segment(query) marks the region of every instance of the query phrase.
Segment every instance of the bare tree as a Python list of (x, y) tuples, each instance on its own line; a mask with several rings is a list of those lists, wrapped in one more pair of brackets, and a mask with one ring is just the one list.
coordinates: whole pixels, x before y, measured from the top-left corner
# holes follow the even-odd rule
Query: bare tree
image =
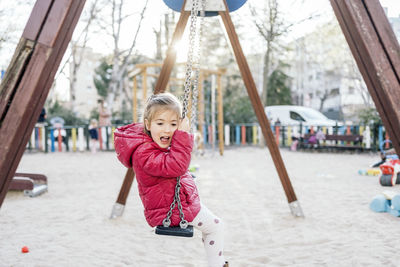
[(96, 20), (100, 10), (99, 5), (100, 0), (93, 0), (90, 4), (88, 10), (86, 22), (85, 26), (82, 31), (76, 39), (77, 40), (71, 40), (70, 45), (71, 54), (69, 59), (67, 63), (69, 62), (70, 66), (69, 81), (69, 89), (70, 94), (71, 106), (72, 111), (75, 111), (76, 107), (76, 93), (77, 73), (79, 69), (84, 58), (84, 54), (87, 43), (89, 39), (90, 28), (95, 20)]
[(117, 93), (121, 92), (123, 84), (123, 77), (126, 72), (132, 53), (136, 43), (137, 38), (144, 16), (148, 4), (148, 0), (145, 3), (140, 14), (139, 22), (137, 25), (135, 33), (132, 41), (129, 48), (125, 50), (120, 47), (121, 35), (121, 28), (126, 18), (127, 18), (133, 14), (124, 15), (122, 11), (124, 10), (124, 0), (111, 0), (111, 23), (107, 28), (111, 30), (111, 35), (113, 42), (112, 65), (111, 80), (109, 85), (107, 98), (106, 101), (111, 110)]
[(366, 107), (371, 108), (375, 107), (375, 105), (364, 81), (354, 59), (350, 54), (349, 56), (345, 62), (345, 64), (347, 67), (348, 72), (346, 77), (354, 81), (353, 85), (355, 89), (362, 98), (363, 102)]
[(267, 0), (267, 9), (263, 9), (263, 13), (267, 15), (265, 20), (257, 20), (257, 17), (261, 17), (257, 13), (256, 8), (250, 5), (249, 6), (252, 15), (255, 19), (253, 20), (260, 34), (266, 42), (266, 50), (264, 54), (263, 61), (263, 86), (261, 94), (261, 99), (264, 106), (267, 102), (267, 92), (268, 78), (273, 71), (274, 66), (272, 66), (273, 60), (273, 45), (277, 38), (286, 32), (286, 27), (282, 29), (282, 22), (280, 21), (277, 0)]
[(155, 36), (156, 42), (156, 49), (155, 60), (160, 61), (162, 60), (164, 54), (167, 50), (171, 37), (172, 34), (171, 29), (175, 26), (174, 21), (175, 23), (175, 15), (173, 11), (169, 11), (171, 12), (164, 14), (164, 16), (160, 18), (159, 24), (158, 28), (153, 28), (153, 32)]
[(157, 60), (161, 60), (162, 58), (162, 47), (161, 34), (162, 22), (160, 19), (160, 25), (159, 29), (153, 28), (153, 33), (155, 34), (156, 38), (156, 45), (157, 43), (156, 49), (156, 53), (155, 57)]
[(0, 57), (2, 61), (1, 67), (7, 67), (2, 64), (6, 63), (7, 64), (11, 59), (14, 50), (20, 38), (25, 25), (24, 23), (29, 17), (29, 12), (25, 12), (25, 10), (31, 10), (34, 5), (34, 0), (18, 0), (14, 1), (0, 1), (0, 19), (1, 23), (0, 32)]
[(347, 44), (336, 20), (332, 19), (330, 22), (320, 26), (314, 32), (302, 40), (306, 43), (303, 44), (304, 49), (303, 53), (307, 55), (307, 63), (308, 69), (313, 70), (318, 74), (317, 84), (308, 84), (309, 88), (317, 86), (315, 89), (315, 96), (319, 98), (320, 102), (320, 109), (322, 112), (326, 100), (333, 97), (337, 97), (340, 92), (338, 90), (338, 80), (346, 79), (352, 83), (348, 86), (353, 88), (357, 91), (357, 95), (361, 96), (363, 101), (363, 105), (369, 107), (373, 107), (373, 103), (370, 95), (364, 83), (361, 75), (351, 54)]
[(313, 18), (319, 15), (311, 15), (308, 17), (294, 23), (289, 23), (284, 20), (278, 4), (278, 0), (266, 0), (267, 6), (259, 11), (257, 8), (249, 4), (249, 8), (251, 13), (253, 22), (257, 28), (260, 35), (266, 42), (266, 50), (263, 57), (263, 83), (261, 95), (261, 99), (264, 106), (267, 102), (267, 97), (268, 79), (270, 76), (276, 69), (279, 65), (279, 61), (276, 55), (285, 48), (281, 41), (281, 37), (288, 33), (293, 26)]
[(327, 80), (329, 76), (332, 80), (332, 77), (336, 77), (336, 75), (332, 72), (326, 71), (328, 72), (323, 73), (322, 78), (321, 76), (322, 80), (319, 84), (320, 85), (318, 89), (316, 91), (316, 97), (318, 97), (320, 101), (319, 110), (320, 111), (322, 112), (324, 108), (325, 103), (330, 97), (335, 96), (336, 92), (329, 87), (329, 83), (330, 84)]

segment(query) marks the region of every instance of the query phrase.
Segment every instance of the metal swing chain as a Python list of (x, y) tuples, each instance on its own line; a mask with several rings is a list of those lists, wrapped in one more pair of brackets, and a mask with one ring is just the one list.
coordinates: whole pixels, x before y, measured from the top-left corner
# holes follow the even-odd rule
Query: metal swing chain
[(177, 204), (178, 205), (179, 215), (181, 220), (180, 223), (180, 227), (184, 229), (187, 228), (188, 224), (188, 223), (184, 218), (184, 212), (183, 214), (181, 203), (179, 194), (181, 185), (180, 182), (180, 177), (177, 177), (177, 183), (175, 188), (174, 199), (170, 206), (170, 210), (168, 212), (166, 217), (163, 221), (163, 226), (165, 227), (169, 227), (171, 223), (170, 217), (172, 216), (172, 212), (176, 205)]
[[(189, 46), (188, 57), (186, 65), (185, 82), (183, 105), (182, 118), (185, 118), (187, 113), (189, 96), (190, 95), (191, 79), (193, 63), (193, 54), (196, 29), (197, 17), (199, 4), (198, 3), (199, 0), (193, 0), (191, 11), (191, 20), (189, 40)], [(177, 181), (174, 195), (174, 199), (170, 206), (170, 210), (168, 212), (166, 217), (163, 221), (163, 227), (169, 227), (171, 223), (172, 212), (176, 205), (177, 204), (181, 221), (180, 222), (180, 228), (186, 229), (189, 223), (184, 219), (184, 215), (179, 195), (181, 186), (180, 181), (181, 177), (177, 177)], [(201, 0), (204, 11), (205, 0)], [(195, 84), (197, 84), (198, 74), (195, 80)], [(191, 132), (193, 132), (193, 123), (191, 127)], [(197, 67), (196, 72), (199, 71)], [(195, 91), (197, 91), (197, 85)], [(196, 97), (197, 99), (197, 92)]]
[(199, 31), (198, 38), (198, 42), (197, 51), (196, 55), (194, 68), (195, 72), (193, 84), (192, 99), (191, 126), (191, 128), (192, 134), (196, 128), (197, 130), (197, 113), (198, 97), (198, 93), (199, 79), (201, 54), (203, 27), (204, 23), (205, 11), (205, 6), (206, 2), (205, 0), (201, 0), (202, 7), (200, 13), (200, 23), (198, 31)]
[(189, 45), (185, 72), (184, 93), (183, 104), (182, 119), (186, 117), (188, 108), (188, 103), (190, 94), (191, 84), (191, 80), (193, 64), (193, 54), (195, 43), (195, 36), (197, 28), (197, 17), (199, 4), (199, 0), (193, 0), (192, 3), (190, 19)]

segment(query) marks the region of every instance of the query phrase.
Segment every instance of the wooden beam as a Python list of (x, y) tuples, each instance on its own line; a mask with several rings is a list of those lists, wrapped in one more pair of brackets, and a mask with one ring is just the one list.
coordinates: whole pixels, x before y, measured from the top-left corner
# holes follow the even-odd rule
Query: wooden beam
[(24, 30), (23, 35), (18, 44), (14, 54), (0, 86), (0, 123), (3, 121), (6, 115), (18, 87), (17, 86), (24, 73), (24, 69), (29, 61), (29, 57), (32, 55), (35, 44), (39, 36), (40, 30), (46, 19), (49, 11), (52, 4), (52, 0), (46, 0), (36, 2)]
[(268, 120), (266, 115), (254, 81), (252, 76), (246, 59), (244, 55), (237, 35), (229, 13), (225, 11), (220, 11), (219, 14), (221, 17), (223, 22), (233, 49), (236, 59), (238, 65), (246, 88), (253, 107), (261, 127), (265, 139), (276, 168), (283, 187), (293, 215), (296, 216), (303, 216), (300, 206), (297, 202), (297, 198), (288, 175), (279, 150), (277, 145)]
[(126, 204), (126, 201), (130, 191), (132, 184), (134, 180), (135, 174), (132, 168), (128, 168), (119, 194), (117, 199), (117, 203), (124, 205)]
[(136, 66), (134, 67), (138, 68), (142, 68), (146, 67), (144, 68), (151, 67), (162, 67), (162, 63), (139, 63), (134, 65)]
[[(205, 138), (205, 136), (203, 136), (204, 131), (205, 115), (205, 109), (204, 104), (205, 106), (204, 99), (204, 89), (203, 85), (204, 81), (204, 74), (201, 70), (199, 74), (198, 94), (198, 109), (197, 107), (198, 113), (198, 129), (201, 135)], [(203, 141), (200, 145), (199, 149), (203, 149), (204, 146)]]
[(370, 19), (375, 28), (381, 42), (381, 44), (393, 68), (398, 79), (399, 79), (400, 75), (400, 53), (399, 44), (396, 37), (383, 9), (380, 4), (377, 0), (372, 1), (370, 0), (365, 0), (364, 5), (370, 15)]
[[(163, 63), (138, 63), (140, 64), (135, 64), (135, 68), (154, 67), (162, 67), (163, 65)], [(227, 71), (226, 70), (221, 68), (217, 70), (212, 70), (208, 69), (200, 68), (200, 70), (206, 73), (213, 74), (223, 74)], [(173, 64), (176, 66), (181, 65), (186, 65), (186, 63), (184, 62), (179, 62), (181, 63), (177, 63)], [(148, 74), (150, 77), (150, 75), (153, 77), (159, 77), (159, 75), (157, 74)], [(133, 76), (137, 75), (139, 73), (136, 73), (132, 74), (132, 71), (130, 75)], [(183, 79), (184, 81), (184, 78)]]
[(142, 101), (144, 104), (146, 100), (147, 102), (147, 90), (148, 92), (147, 83), (147, 68), (144, 68), (143, 72), (142, 73), (142, 91), (143, 95), (142, 97)]
[(343, 0), (331, 0), (331, 4), (333, 8), (342, 30), (373, 100), (392, 142), (393, 146), (398, 154), (400, 153), (400, 111), (397, 104), (400, 103), (400, 48), (392, 29), (384, 12), (378, 0), (347, 1)]
[(32, 55), (35, 42), (24, 38), (21, 38), (17, 46), (16, 51), (19, 51), (19, 53), (14, 53), (13, 57), (6, 71), (0, 87), (0, 128), (3, 121), (6, 116), (11, 102), (12, 102), (18, 86), (17, 86), (21, 79), (23, 75), (24, 69), (28, 63), (31, 55)]
[(222, 89), (221, 74), (218, 74), (217, 77), (217, 86), (218, 102), (217, 100), (218, 106), (218, 131), (219, 151), (221, 156), (222, 156), (224, 152), (224, 137), (223, 132), (224, 128), (223, 115), (223, 94)]
[(173, 34), (171, 43), (167, 51), (167, 55), (165, 59), (161, 70), (160, 75), (155, 86), (154, 93), (155, 94), (162, 92), (164, 92), (167, 85), (174, 65), (176, 61), (176, 55), (177, 51), (175, 46), (181, 38), (190, 15), (190, 11), (181, 11), (179, 19), (177, 25)]
[(137, 112), (138, 108), (137, 93), (137, 78), (135, 75), (133, 78), (133, 97), (132, 101), (133, 113), (133, 122), (138, 122), (138, 116)]
[[(43, 106), (57, 70), (71, 37), (84, 5), (85, 1), (60, 0), (54, 1), (38, 0), (32, 12), (11, 63), (7, 71), (12, 73), (7, 74), (19, 78), (13, 79), (8, 79), (6, 83), (2, 84), (0, 94), (1, 98), (0, 103), (1, 116), (0, 127), (0, 207), (3, 202), (10, 183), (22, 156), (35, 124)], [(25, 53), (30, 54), (27, 58)]]
[[(185, 80), (185, 78), (182, 78), (170, 77), (169, 81), (184, 82)], [(149, 77), (158, 78), (159, 76), (159, 74), (152, 74), (148, 73), (147, 76)]]

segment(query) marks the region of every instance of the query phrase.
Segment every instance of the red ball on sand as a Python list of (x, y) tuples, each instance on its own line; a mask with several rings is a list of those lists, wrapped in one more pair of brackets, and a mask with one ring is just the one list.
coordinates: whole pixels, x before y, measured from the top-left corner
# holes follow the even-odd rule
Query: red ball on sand
[(21, 252), (24, 253), (28, 253), (29, 252), (29, 248), (27, 246), (23, 246), (25, 247), (22, 247)]

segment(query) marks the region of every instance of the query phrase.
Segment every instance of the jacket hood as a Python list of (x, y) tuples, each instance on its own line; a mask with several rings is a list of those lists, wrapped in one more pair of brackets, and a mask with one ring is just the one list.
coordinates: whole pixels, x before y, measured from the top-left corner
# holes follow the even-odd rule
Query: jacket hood
[(128, 125), (122, 126), (116, 129), (114, 133), (114, 144), (118, 159), (120, 160), (122, 164), (128, 168), (132, 168), (132, 156), (135, 151), (137, 147), (146, 142), (150, 142), (153, 140), (144, 132), (144, 128), (143, 123), (134, 123)]

